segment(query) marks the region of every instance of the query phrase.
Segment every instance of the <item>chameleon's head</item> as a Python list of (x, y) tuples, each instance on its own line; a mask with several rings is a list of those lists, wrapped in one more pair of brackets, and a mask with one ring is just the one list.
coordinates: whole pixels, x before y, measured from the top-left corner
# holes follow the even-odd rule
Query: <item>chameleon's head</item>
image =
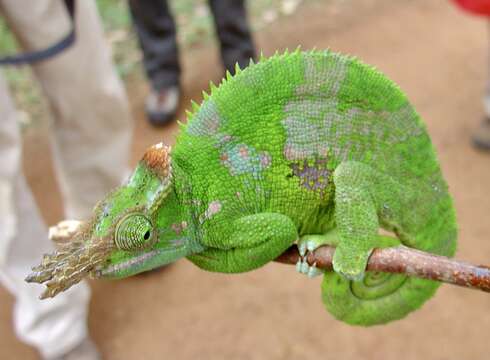
[(51, 297), (77, 283), (86, 276), (113, 278), (125, 277), (169, 263), (189, 254), (186, 238), (168, 230), (170, 221), (175, 219), (166, 219), (164, 214), (172, 214), (179, 209), (162, 210), (166, 205), (178, 207), (172, 200), (166, 201), (172, 191), (172, 169), (170, 157), (170, 148), (160, 143), (148, 149), (127, 183), (111, 192), (105, 199), (98, 203), (90, 220), (82, 223), (65, 244), (60, 244), (56, 252), (44, 256), (40, 265), (34, 268), (32, 273), (25, 280), (29, 282), (45, 283), (47, 288), (40, 298)]

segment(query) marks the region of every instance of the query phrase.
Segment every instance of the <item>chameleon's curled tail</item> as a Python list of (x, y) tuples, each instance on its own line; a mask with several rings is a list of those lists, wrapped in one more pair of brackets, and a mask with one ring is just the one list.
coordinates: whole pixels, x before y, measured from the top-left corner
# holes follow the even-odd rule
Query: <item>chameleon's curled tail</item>
[[(322, 298), (327, 309), (334, 317), (349, 324), (367, 326), (385, 323), (391, 321), (400, 319), (423, 305), (435, 292), (439, 286), (439, 282), (398, 274), (378, 272), (366, 272), (364, 279), (358, 282), (350, 281), (335, 272), (326, 272), (322, 284)], [(435, 206), (424, 227), (418, 234), (415, 244), (408, 244), (404, 242), (404, 245), (414, 247), (424, 251), (450, 257), (454, 255), (456, 248), (457, 230), (454, 210), (450, 196), (446, 194)], [(427, 239), (423, 243), (421, 239)]]
[(378, 272), (367, 272), (365, 278), (359, 282), (352, 282), (333, 272), (327, 272), (322, 283), (322, 297), (327, 310), (336, 318), (349, 324), (366, 326), (380, 324), (400, 319), (418, 308), (433, 295), (439, 285), (438, 282), (410, 277), (403, 275)]

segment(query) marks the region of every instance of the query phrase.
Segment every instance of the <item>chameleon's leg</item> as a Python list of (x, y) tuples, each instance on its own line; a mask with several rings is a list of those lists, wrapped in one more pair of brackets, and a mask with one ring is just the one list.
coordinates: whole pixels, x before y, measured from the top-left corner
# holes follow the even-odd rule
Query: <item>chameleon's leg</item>
[(387, 177), (383, 176), (364, 164), (352, 161), (340, 164), (336, 169), (333, 176), (335, 187), (335, 219), (340, 241), (336, 249), (333, 260), (333, 269), (350, 280), (361, 280), (364, 276), (365, 270), (369, 256), (373, 248), (377, 247), (379, 242), (377, 234), (379, 229), (378, 204), (382, 202), (383, 193), (386, 193), (385, 189), (391, 187), (390, 191), (395, 192), (396, 188), (392, 185)]
[(260, 267), (276, 258), (298, 239), (298, 235), (296, 227), (291, 219), (284, 215), (276, 213), (261, 213), (242, 217), (236, 220), (231, 224), (233, 231), (230, 237), (226, 242), (226, 248), (211, 247), (200, 253), (187, 257), (198, 266), (206, 270), (218, 272), (233, 273), (249, 271)]

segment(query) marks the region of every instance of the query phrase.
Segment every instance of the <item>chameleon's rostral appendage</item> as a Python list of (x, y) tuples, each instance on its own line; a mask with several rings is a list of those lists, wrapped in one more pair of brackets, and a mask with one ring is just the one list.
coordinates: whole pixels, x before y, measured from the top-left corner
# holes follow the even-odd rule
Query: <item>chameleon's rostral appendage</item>
[(79, 228), (73, 239), (66, 243), (59, 244), (56, 253), (44, 255), (41, 264), (32, 268), (32, 273), (27, 276), (25, 281), (35, 283), (43, 283), (47, 286), (45, 290), (39, 298), (43, 299), (56, 296), (59, 293), (66, 290), (79, 282), (89, 274), (98, 266), (102, 265), (112, 249), (112, 244), (101, 241), (95, 241), (91, 243), (86, 242), (86, 236), (90, 233), (91, 229), (90, 224), (84, 223), (80, 223)]
[(296, 227), (292, 221), (288, 217), (281, 214), (273, 213), (260, 213), (253, 215), (245, 216), (238, 219), (233, 222), (233, 231), (225, 246), (217, 245), (198, 254), (189, 257), (190, 260), (198, 266), (209, 271), (217, 271), (225, 273), (236, 273), (248, 271), (258, 268), (273, 260), (287, 249), (298, 237)]

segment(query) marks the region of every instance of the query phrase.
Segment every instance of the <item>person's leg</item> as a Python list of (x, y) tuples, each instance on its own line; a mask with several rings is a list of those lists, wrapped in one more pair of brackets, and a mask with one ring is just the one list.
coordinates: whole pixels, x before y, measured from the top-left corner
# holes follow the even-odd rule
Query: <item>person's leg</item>
[[(487, 83), (483, 99), (484, 111), (484, 118), (478, 129), (473, 133), (472, 138), (473, 144), (478, 148), (482, 150), (490, 151), (490, 55), (487, 55)], [(488, 32), (487, 36), (488, 40), (488, 50), (490, 53), (490, 22), (488, 22)]]
[(48, 358), (62, 354), (76, 346), (87, 337), (86, 323), (89, 297), (89, 289), (85, 283), (58, 297), (47, 301), (40, 301), (37, 297), (41, 294), (42, 288), (25, 283), (24, 279), (30, 268), (38, 262), (42, 254), (53, 250), (53, 246), (47, 236), (47, 229), (42, 221), (30, 191), (27, 187), (21, 169), (21, 140), (14, 107), (3, 79), (0, 76), (0, 229), (0, 282), (15, 296), (14, 323), (16, 333), (21, 340), (37, 348), (44, 357)]
[(230, 73), (234, 74), (235, 64), (238, 63), (242, 69), (248, 65), (250, 60), (256, 57), (254, 46), (250, 30), (248, 25), (244, 0), (208, 0), (214, 17), (217, 34), (220, 40), (222, 61), (225, 67)]
[(146, 106), (147, 117), (153, 125), (162, 125), (173, 119), (178, 105), (180, 94), (180, 76), (181, 70), (179, 62), (175, 23), (166, 0), (129, 0), (130, 11), (143, 54), (143, 62), (147, 76), (151, 85), (150, 94), (147, 99)]
[[(127, 98), (122, 84), (115, 71), (111, 58), (111, 54), (103, 35), (103, 29), (94, 1), (77, 1), (76, 15), (77, 37), (76, 43), (60, 55), (34, 66), (34, 70), (48, 99), (54, 119), (52, 126), (52, 147), (56, 170), (63, 196), (66, 217), (72, 219), (82, 219), (91, 215), (91, 211), (96, 202), (103, 198), (109, 190), (119, 185), (127, 173), (127, 164), (130, 146), (131, 128), (129, 108)], [(6, 12), (9, 24), (27, 50), (39, 48), (55, 41), (69, 30), (69, 21), (62, 1), (54, 0), (35, 2), (28, 0), (0, 0), (9, 5)]]
[[(65, 202), (66, 217), (80, 219), (90, 215), (92, 207), (113, 187), (118, 185), (127, 171), (127, 160), (131, 133), (129, 110), (124, 90), (114, 71), (109, 50), (103, 36), (102, 28), (93, 0), (77, 1), (77, 41), (72, 47), (56, 57), (36, 65), (34, 69), (48, 98), (54, 117), (52, 146), (58, 175)], [(28, 195), (23, 194), (25, 187), (21, 182), (17, 187), (19, 194), (17, 204), (25, 204), (17, 216), (20, 231), (31, 231), (17, 236), (25, 241), (13, 241), (5, 266), (17, 266), (20, 270), (10, 270), (2, 267), (2, 282), (16, 295), (16, 327), (21, 338), (38, 347), (45, 357), (54, 357), (76, 345), (70, 354), (76, 353), (83, 356), (89, 354), (95, 359), (94, 347), (87, 346), (86, 319), (88, 300), (88, 288), (84, 285), (75, 287), (51, 300), (41, 302), (37, 298), (41, 291), (32, 285), (24, 284), (23, 279), (31, 266), (37, 264), (42, 254), (51, 250), (42, 222), (31, 219), (37, 214)], [(54, 0), (37, 1), (23, 0), (0, 0), (0, 10), (23, 46), (27, 50), (41, 49), (57, 41), (69, 30), (70, 22), (62, 1)], [(24, 295), (15, 293), (16, 289), (30, 291)]]
[(153, 89), (160, 90), (170, 87), (179, 85), (179, 78), (181, 70), (178, 57), (178, 52), (175, 23), (166, 0), (129, 0), (129, 6), (135, 28), (143, 55), (143, 62), (148, 78), (151, 83)]

